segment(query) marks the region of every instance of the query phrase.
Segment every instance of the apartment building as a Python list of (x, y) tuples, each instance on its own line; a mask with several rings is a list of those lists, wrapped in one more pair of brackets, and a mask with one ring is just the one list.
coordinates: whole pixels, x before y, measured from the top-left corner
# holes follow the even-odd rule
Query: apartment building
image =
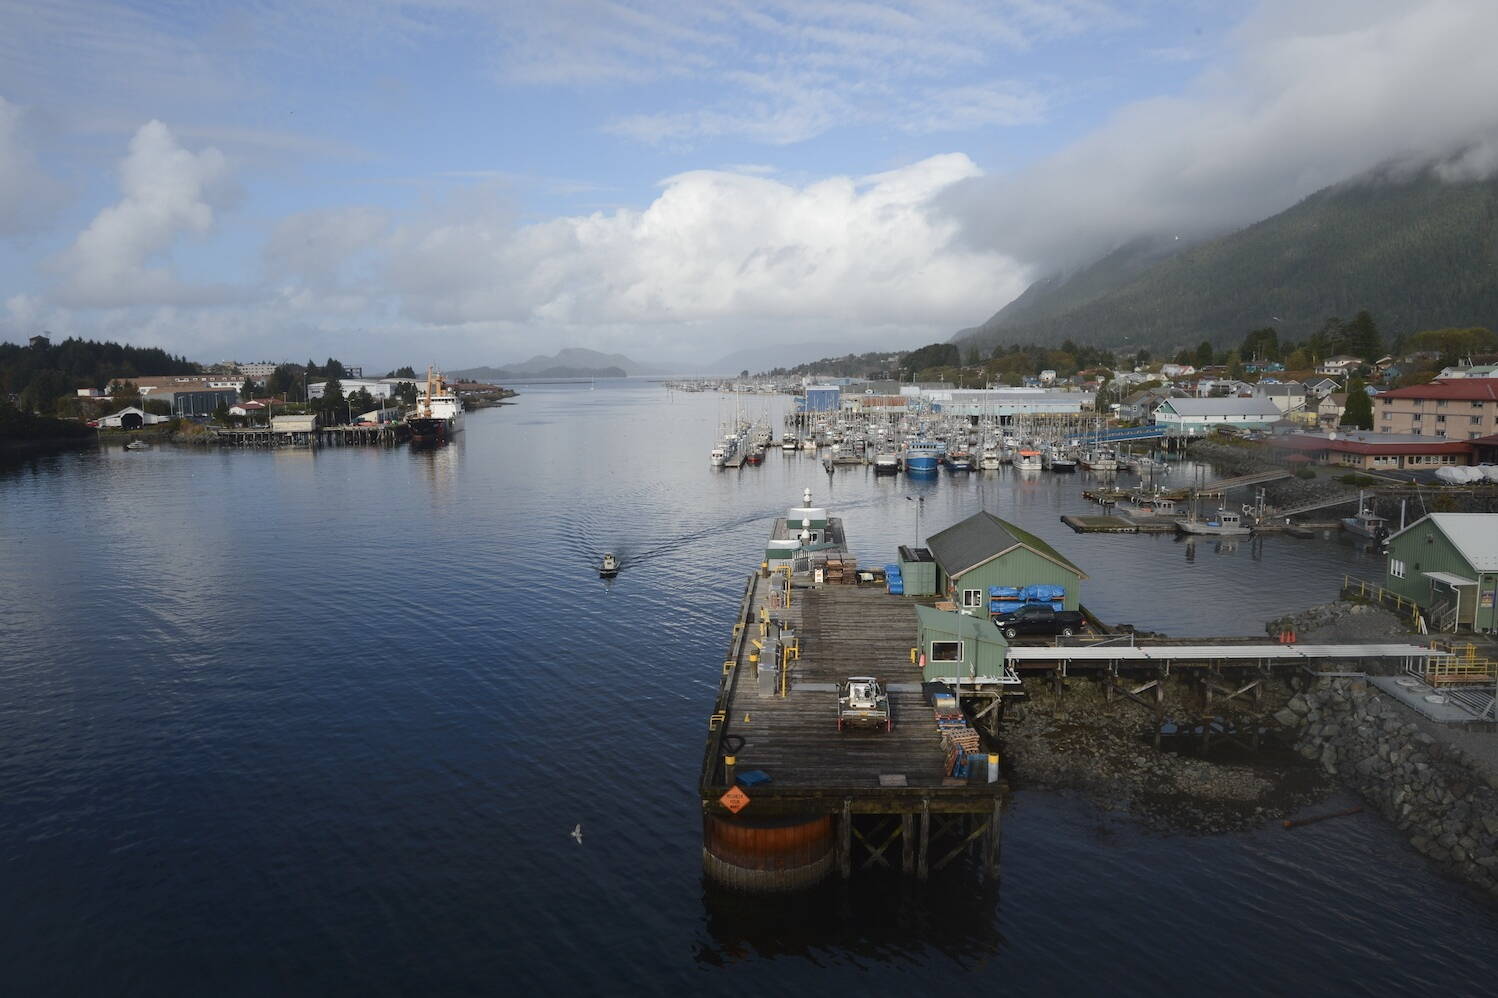
[(1498, 432), (1498, 379), (1459, 379), (1390, 390), (1373, 398), (1375, 430), (1384, 434), (1423, 436), (1463, 441), (1488, 436)]

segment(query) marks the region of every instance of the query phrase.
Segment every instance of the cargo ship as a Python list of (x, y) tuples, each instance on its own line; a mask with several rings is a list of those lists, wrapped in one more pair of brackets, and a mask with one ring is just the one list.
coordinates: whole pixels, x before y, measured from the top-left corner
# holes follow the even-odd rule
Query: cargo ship
[(461, 401), (447, 385), (441, 374), (429, 367), (425, 389), (418, 397), (416, 406), (407, 419), (414, 444), (444, 444), (461, 431), (463, 423), (463, 409)]

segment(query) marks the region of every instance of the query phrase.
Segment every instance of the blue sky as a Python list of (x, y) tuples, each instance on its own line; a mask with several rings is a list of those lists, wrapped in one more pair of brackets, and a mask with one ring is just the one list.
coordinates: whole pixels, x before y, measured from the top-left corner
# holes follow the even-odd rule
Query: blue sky
[(1484, 48), (1498, 30), (1498, 4), (1475, 0), (1212, 3), (1199, 0), (906, 0), (902, 2), (703, 3), (270, 0), (134, 3), (0, 1), (0, 338), (15, 340), (41, 330), (163, 345), (199, 360), (337, 357), (372, 366), (499, 363), (574, 345), (702, 364), (750, 343), (878, 348), (920, 345), (984, 319), (1042, 273), (1081, 262), (1141, 233), (1221, 231), (1284, 208), (1315, 189), (1387, 160), (1445, 161), (1454, 176), (1489, 172), (1498, 117), (1498, 73)]

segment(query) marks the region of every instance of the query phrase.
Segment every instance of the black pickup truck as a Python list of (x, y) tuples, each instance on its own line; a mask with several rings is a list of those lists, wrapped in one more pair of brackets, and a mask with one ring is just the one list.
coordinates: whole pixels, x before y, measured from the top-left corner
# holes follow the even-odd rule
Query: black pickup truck
[(1056, 611), (1046, 605), (1029, 605), (1015, 611), (994, 616), (994, 622), (1005, 636), (1012, 639), (1020, 635), (1034, 634), (1045, 635), (1072, 635), (1085, 629), (1085, 619), (1081, 613), (1074, 611)]

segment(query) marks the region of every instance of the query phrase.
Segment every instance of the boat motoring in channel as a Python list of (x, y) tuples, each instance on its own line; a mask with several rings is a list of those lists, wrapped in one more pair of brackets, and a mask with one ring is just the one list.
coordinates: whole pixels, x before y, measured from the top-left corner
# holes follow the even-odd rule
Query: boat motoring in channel
[(413, 444), (446, 444), (463, 428), (463, 406), (461, 401), (447, 385), (441, 373), (429, 366), (425, 389), (418, 395), (416, 407), (407, 418)]
[(612, 553), (605, 553), (602, 558), (599, 570), (600, 577), (605, 578), (612, 578), (617, 575), (621, 567), (621, 563), (617, 556)]

